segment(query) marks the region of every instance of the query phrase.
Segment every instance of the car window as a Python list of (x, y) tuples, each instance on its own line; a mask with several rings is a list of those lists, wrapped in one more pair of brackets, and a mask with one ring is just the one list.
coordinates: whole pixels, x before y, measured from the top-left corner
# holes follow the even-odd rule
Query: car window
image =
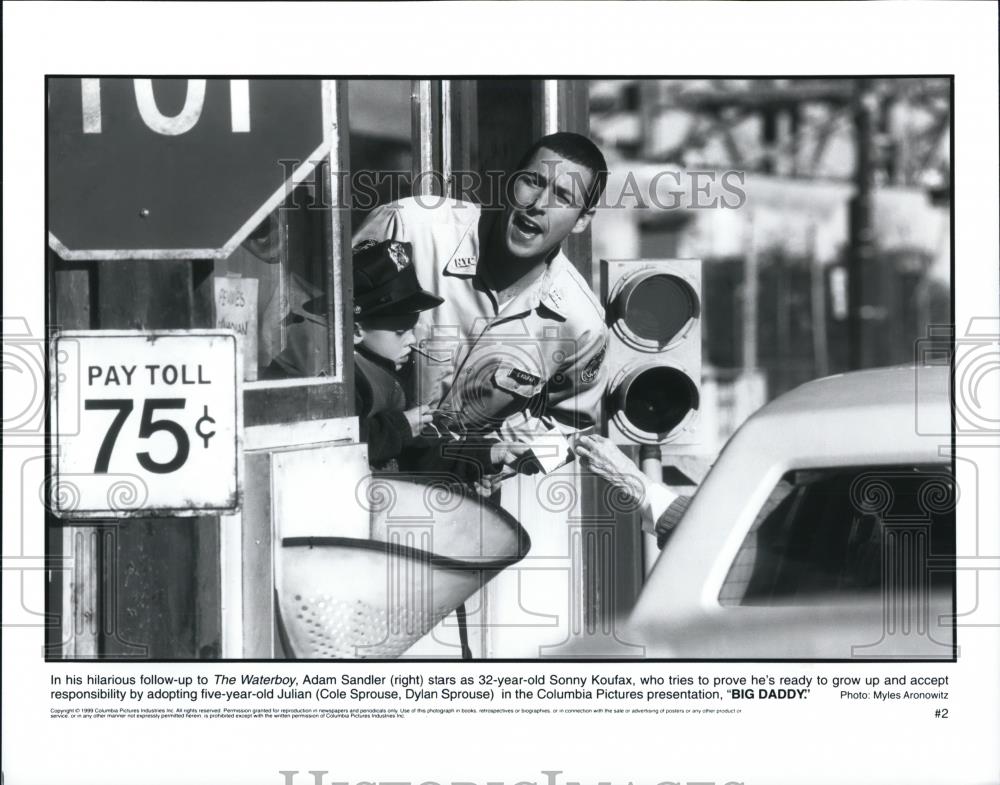
[(761, 605), (815, 602), (825, 597), (840, 601), (851, 594), (878, 592), (884, 581), (910, 581), (915, 586), (942, 588), (952, 586), (955, 545), (955, 489), (948, 465), (917, 466), (890, 466), (797, 470), (783, 476), (765, 502), (733, 562), (718, 597), (722, 605)]

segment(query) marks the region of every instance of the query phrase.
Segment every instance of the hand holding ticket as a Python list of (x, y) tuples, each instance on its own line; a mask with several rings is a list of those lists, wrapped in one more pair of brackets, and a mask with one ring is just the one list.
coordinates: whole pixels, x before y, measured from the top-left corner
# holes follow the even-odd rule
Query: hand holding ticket
[(518, 474), (550, 473), (574, 458), (571, 445), (581, 436), (591, 434), (593, 427), (565, 434), (556, 429), (539, 429), (529, 441), (525, 441), (523, 430), (514, 431), (518, 423), (507, 422), (500, 432), (507, 440), (494, 445), (490, 452), (493, 465), (502, 467), (499, 472), (483, 477), (474, 487), (481, 496), (489, 497), (495, 493), (503, 481)]
[(501, 437), (506, 444), (515, 444), (529, 449), (539, 469), (548, 474), (573, 459), (570, 439), (574, 439), (581, 433), (591, 432), (591, 427), (582, 432), (572, 431), (564, 433), (556, 427), (548, 427), (539, 420), (533, 420), (535, 427), (531, 430), (525, 429), (525, 422), (530, 422), (523, 413), (505, 421), (499, 432)]

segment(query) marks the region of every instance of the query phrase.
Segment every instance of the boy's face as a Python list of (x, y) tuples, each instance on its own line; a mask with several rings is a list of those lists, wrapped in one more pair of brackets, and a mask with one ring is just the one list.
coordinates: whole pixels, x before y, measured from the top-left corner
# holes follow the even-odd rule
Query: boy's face
[(393, 363), (396, 370), (400, 370), (407, 361), (416, 342), (414, 328), (418, 320), (418, 314), (410, 315), (384, 316), (369, 317), (355, 323), (355, 332), (354, 343), (365, 347), (369, 351)]
[(508, 253), (515, 258), (537, 258), (545, 256), (571, 234), (583, 231), (590, 222), (594, 209), (585, 209), (587, 191), (593, 183), (594, 173), (587, 167), (569, 160), (546, 148), (539, 148), (523, 168), (508, 192), (511, 201), (505, 212), (502, 229), (504, 244)]

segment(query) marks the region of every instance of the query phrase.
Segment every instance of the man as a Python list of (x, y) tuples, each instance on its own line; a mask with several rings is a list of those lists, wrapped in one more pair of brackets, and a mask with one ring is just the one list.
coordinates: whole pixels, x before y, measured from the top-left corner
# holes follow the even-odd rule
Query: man
[(564, 435), (593, 424), (604, 392), (607, 331), (600, 302), (559, 248), (566, 238), (587, 229), (607, 179), (606, 162), (597, 147), (582, 135), (562, 132), (543, 137), (527, 153), (506, 188), (501, 211), (492, 211), (464, 201), (425, 197), (406, 199), (376, 208), (354, 237), (355, 242), (391, 239), (412, 244), (414, 266), (423, 285), (445, 301), (439, 308), (422, 313), (416, 328), (415, 400), (437, 412), (436, 425), (465, 440), (460, 449), (469, 452), (470, 437), (489, 437), (487, 469), (495, 478), (504, 476), (531, 450), (534, 465), (552, 469), (569, 458)]

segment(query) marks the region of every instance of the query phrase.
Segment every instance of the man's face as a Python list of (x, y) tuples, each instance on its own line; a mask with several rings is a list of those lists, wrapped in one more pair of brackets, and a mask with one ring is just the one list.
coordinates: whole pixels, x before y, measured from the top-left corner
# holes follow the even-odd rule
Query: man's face
[(504, 243), (508, 254), (518, 258), (545, 257), (572, 233), (582, 232), (588, 226), (594, 209), (585, 210), (586, 195), (594, 179), (594, 173), (587, 167), (568, 160), (546, 148), (540, 148), (523, 168), (507, 192), (509, 200), (502, 225)]
[(369, 351), (393, 363), (398, 371), (407, 361), (416, 342), (414, 328), (418, 319), (417, 315), (371, 317), (355, 323), (355, 345), (362, 345)]

